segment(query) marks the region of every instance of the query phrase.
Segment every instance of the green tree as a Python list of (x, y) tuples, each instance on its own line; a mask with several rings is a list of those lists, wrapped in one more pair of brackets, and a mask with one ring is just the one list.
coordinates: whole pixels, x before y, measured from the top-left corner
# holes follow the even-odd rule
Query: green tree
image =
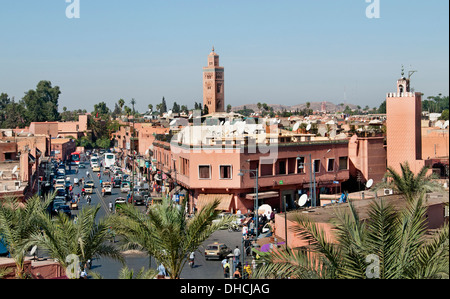
[(447, 110), (443, 110), (440, 117), (439, 116), (439, 120), (449, 120), (449, 109), (445, 109)]
[(32, 122), (59, 121), (60, 117), (58, 110), (58, 100), (61, 93), (59, 86), (52, 87), (51, 81), (40, 81), (37, 86), (36, 90), (29, 90), (23, 98), (23, 102), (26, 109), (25, 113), (27, 122), (28, 125), (31, 121)]
[(125, 104), (125, 103), (124, 99), (120, 99), (119, 98), (118, 103), (119, 106), (122, 110), (123, 108)]
[(3, 121), (0, 125), (3, 128), (17, 128), (15, 127), (23, 128), (27, 126), (26, 115), (26, 109), (23, 105), (22, 103), (16, 103), (13, 98), (13, 100), (8, 103), (5, 108), (3, 112)]
[(383, 101), (381, 105), (379, 107), (377, 112), (380, 114), (386, 114), (386, 101), (387, 100)]
[(95, 115), (95, 117), (98, 117), (102, 119), (108, 119), (110, 114), (110, 110), (107, 106), (105, 102), (101, 102), (99, 103), (94, 105), (94, 110), (93, 115)]
[(163, 96), (162, 101), (160, 107), (160, 115), (162, 115), (167, 112), (167, 107), (166, 102), (164, 97)]
[(403, 195), (407, 201), (411, 201), (418, 197), (423, 195), (427, 192), (438, 191), (442, 191), (442, 186), (433, 180), (436, 176), (432, 175), (426, 175), (429, 169), (427, 166), (423, 166), (416, 176), (411, 170), (408, 162), (401, 164), (401, 174), (391, 167), (387, 167), (387, 172), (385, 176), (384, 182), (377, 184), (374, 188), (375, 191), (383, 188), (389, 188), (394, 190), (394, 191)]
[(111, 140), (108, 138), (101, 138), (96, 140), (96, 144), (97, 148), (106, 149), (110, 148), (111, 146)]
[(227, 107), (227, 113), (230, 113), (232, 110), (232, 105), (228, 104)]
[(90, 260), (99, 256), (108, 257), (122, 262), (125, 262), (119, 250), (114, 245), (109, 245), (107, 241), (110, 237), (110, 225), (107, 218), (97, 218), (100, 205), (93, 207), (84, 207), (78, 215), (76, 222), (72, 221), (68, 216), (63, 213), (59, 213), (56, 217), (52, 218), (48, 213), (40, 213), (40, 227), (42, 232), (32, 234), (28, 245), (36, 245), (46, 250), (51, 257), (57, 259), (59, 264), (66, 269), (73, 262), (66, 258), (71, 255), (76, 255), (83, 266)]
[(180, 278), (181, 272), (187, 261), (190, 252), (196, 251), (203, 242), (207, 239), (216, 231), (231, 221), (228, 217), (217, 223), (211, 222), (217, 218), (219, 211), (215, 210), (219, 204), (218, 199), (206, 206), (196, 213), (194, 217), (188, 218), (185, 211), (186, 206), (186, 202), (179, 206), (172, 203), (171, 199), (164, 199), (161, 204), (155, 204), (149, 209), (147, 214), (144, 214), (138, 209), (132, 205), (126, 205), (122, 207), (119, 213), (112, 216), (112, 222), (113, 228), (122, 238), (122, 249), (139, 249), (156, 258), (156, 260), (163, 264), (169, 275), (173, 279)]
[(12, 258), (13, 258), (16, 265), (16, 277), (20, 279), (25, 278), (25, 270), (24, 265), (26, 252), (29, 247), (27, 244), (34, 234), (38, 234), (40, 226), (39, 215), (46, 212), (46, 210), (54, 196), (49, 196), (43, 201), (37, 196), (33, 196), (22, 206), (18, 199), (12, 198), (6, 198), (0, 205), (0, 233)]

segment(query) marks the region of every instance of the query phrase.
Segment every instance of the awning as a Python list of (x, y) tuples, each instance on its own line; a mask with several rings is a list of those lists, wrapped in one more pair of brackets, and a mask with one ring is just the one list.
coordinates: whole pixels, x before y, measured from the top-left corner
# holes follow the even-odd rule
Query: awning
[(200, 194), (197, 199), (196, 208), (199, 210), (203, 209), (203, 207), (210, 203), (211, 203), (216, 199), (220, 200), (220, 203), (216, 209), (217, 210), (221, 210), (228, 211), (230, 206), (233, 195), (234, 194)]
[[(258, 192), (258, 200), (261, 199), (265, 199), (270, 198), (279, 197), (279, 193), (276, 191), (269, 191), (267, 192)], [(251, 200), (255, 200), (256, 198), (256, 193), (246, 194), (246, 199)]]

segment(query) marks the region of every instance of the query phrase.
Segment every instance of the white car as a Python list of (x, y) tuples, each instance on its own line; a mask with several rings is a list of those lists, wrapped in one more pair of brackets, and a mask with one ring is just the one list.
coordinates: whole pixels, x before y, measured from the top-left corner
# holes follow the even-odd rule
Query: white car
[(104, 194), (111, 194), (112, 186), (110, 182), (103, 182), (102, 185), (102, 189), (104, 189)]

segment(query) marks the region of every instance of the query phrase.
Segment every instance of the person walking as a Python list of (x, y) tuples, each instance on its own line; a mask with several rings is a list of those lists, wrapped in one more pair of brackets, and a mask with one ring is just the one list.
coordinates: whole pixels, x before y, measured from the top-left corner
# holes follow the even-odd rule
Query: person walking
[(228, 261), (229, 260), (225, 260), (225, 264), (223, 266), (224, 274), (224, 278), (229, 278), (230, 272), (230, 265)]
[(239, 247), (237, 245), (236, 248), (235, 247), (233, 254), (234, 252), (234, 267), (236, 268), (240, 261), (239, 262), (241, 252), (240, 251)]
[(236, 279), (241, 279), (241, 277), (242, 277), (240, 272), (239, 267), (236, 267), (236, 269), (234, 273), (233, 274), (233, 278)]

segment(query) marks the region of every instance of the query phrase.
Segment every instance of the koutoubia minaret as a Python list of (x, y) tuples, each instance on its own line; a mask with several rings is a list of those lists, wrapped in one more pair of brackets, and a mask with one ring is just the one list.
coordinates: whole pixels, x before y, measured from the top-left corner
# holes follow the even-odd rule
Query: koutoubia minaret
[(211, 53), (208, 56), (208, 66), (203, 68), (203, 105), (207, 105), (209, 113), (221, 112), (225, 112), (224, 93), (224, 68), (219, 65), (219, 55), (214, 52), (214, 46)]

